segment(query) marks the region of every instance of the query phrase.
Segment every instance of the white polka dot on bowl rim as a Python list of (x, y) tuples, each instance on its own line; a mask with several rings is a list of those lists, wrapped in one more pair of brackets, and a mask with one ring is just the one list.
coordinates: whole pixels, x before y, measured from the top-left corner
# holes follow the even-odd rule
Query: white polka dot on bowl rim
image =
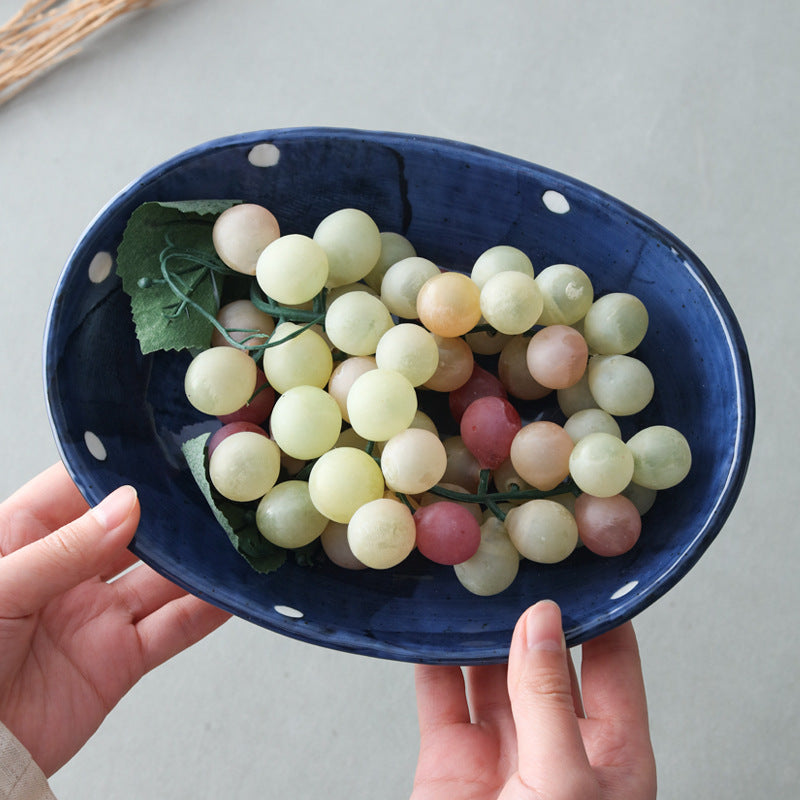
[(622, 598), (628, 594), (638, 585), (639, 581), (638, 580), (634, 580), (627, 583), (618, 589), (612, 594), (610, 599), (615, 600)]
[(84, 432), (84, 441), (87, 448), (92, 456), (99, 461), (104, 461), (107, 457), (107, 452), (105, 447), (99, 437), (94, 433), (88, 430)]
[(295, 619), (299, 619), (303, 618), (304, 614), (300, 611), (289, 606), (283, 605), (277, 605), (273, 607), (275, 611), (285, 617)]
[(249, 152), (248, 157), (249, 162), (254, 166), (259, 167), (269, 167), (274, 166), (278, 163), (280, 156), (280, 151), (274, 144), (268, 143), (263, 143), (254, 146)]
[(542, 198), (543, 203), (552, 213), (561, 214), (567, 213), (570, 209), (569, 203), (565, 196), (559, 192), (554, 190), (548, 190), (543, 193)]
[(104, 281), (109, 275), (113, 267), (113, 258), (109, 252), (103, 251), (99, 251), (92, 259), (88, 268), (88, 276), (91, 282), (98, 284)]

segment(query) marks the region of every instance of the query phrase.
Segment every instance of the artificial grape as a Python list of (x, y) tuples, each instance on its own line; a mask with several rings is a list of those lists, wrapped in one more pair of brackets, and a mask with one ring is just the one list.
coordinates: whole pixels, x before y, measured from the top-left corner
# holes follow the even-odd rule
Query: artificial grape
[(357, 433), (369, 441), (385, 441), (410, 426), (417, 409), (417, 396), (414, 388), (405, 376), (394, 370), (377, 368), (361, 375), (351, 386), (347, 399), (347, 410), (350, 423)]
[(526, 356), (528, 368), (533, 378), (544, 386), (554, 389), (565, 389), (577, 383), (585, 372), (588, 356), (588, 348), (585, 340), (575, 329), (564, 325), (551, 325), (541, 329), (532, 337), (528, 345)]
[(371, 271), (364, 278), (364, 282), (376, 292), (380, 293), (382, 280), (387, 270), (395, 263), (403, 259), (416, 256), (416, 251), (412, 243), (400, 233), (386, 231), (380, 233), (381, 245), (381, 251), (378, 261)]
[(374, 569), (388, 569), (402, 562), (414, 549), (416, 538), (416, 530), (412, 514), (408, 507), (401, 502), (391, 499), (381, 498), (366, 503), (357, 509), (348, 523), (348, 542), (351, 550), (356, 558), (367, 566)]
[(310, 473), (308, 482), (311, 500), (318, 511), (330, 519), (339, 522), (345, 523), (349, 521), (356, 509), (368, 502), (382, 497), (385, 489), (384, 479), (379, 466), (371, 456), (364, 451), (351, 447), (336, 447), (321, 456), (314, 464)]
[(626, 416), (636, 414), (647, 406), (654, 394), (654, 380), (648, 367), (641, 360), (625, 355), (595, 355), (590, 359), (587, 372), (589, 388), (599, 407), (616, 416)]
[[(418, 499), (419, 507), (427, 506), (445, 499), (460, 505), (468, 511), (480, 524), (483, 520), (483, 511), (482, 507), (479, 503), (459, 500), (454, 500), (430, 491), (421, 495)], [(442, 489), (462, 494), (469, 494), (465, 488), (455, 484), (439, 482), (436, 487)]]
[(537, 420), (524, 426), (515, 437), (510, 449), (510, 457), (514, 468), (519, 475), (533, 487), (543, 491), (549, 491), (559, 485), (569, 475), (569, 461), (573, 446), (572, 440), (563, 428), (554, 422), (543, 420)]
[(533, 278), (534, 270), (530, 258), (520, 249), (507, 245), (497, 245), (483, 252), (474, 263), (471, 272), (471, 278), (478, 287), (482, 288), (489, 279), (500, 272), (511, 271), (519, 272)]
[(426, 430), (434, 434), (438, 439), (439, 437), (438, 429), (432, 418), (427, 414), (419, 409), (415, 413), (409, 428)]
[(437, 436), (429, 431), (417, 428), (408, 428), (387, 440), (381, 452), (381, 468), (388, 488), (396, 492), (414, 495), (427, 491), (441, 481), (447, 466), (447, 455), (443, 444)]
[(250, 422), (261, 426), (268, 418), (274, 405), (276, 396), (274, 389), (268, 383), (265, 375), (261, 369), (257, 367), (256, 388), (253, 394), (246, 404), (233, 413), (224, 415), (217, 415), (219, 420), (224, 424), (240, 421)]
[(321, 534), (320, 540), (323, 550), (328, 558), (338, 567), (351, 570), (363, 570), (367, 567), (354, 556), (347, 540), (347, 524), (330, 521)]
[(629, 353), (640, 344), (646, 333), (649, 320), (646, 308), (640, 299), (630, 293), (612, 293), (597, 299), (586, 313), (583, 322), (583, 333), (592, 352), (605, 355)]
[[(228, 303), (220, 308), (216, 316), (217, 322), (225, 328), (232, 339), (250, 346), (256, 346), (265, 342), (273, 331), (275, 326), (274, 320), (270, 315), (256, 307), (250, 300), (240, 299)], [(212, 347), (221, 346), (232, 346), (216, 327), (212, 332), (210, 343)]]
[(416, 545), (421, 554), (437, 564), (452, 565), (462, 563), (470, 558), (477, 552), (481, 538), (480, 524), (470, 512), (459, 504), (445, 500), (441, 500), (420, 508), (413, 514), (416, 530)]
[(337, 440), (335, 447), (352, 447), (364, 451), (368, 443), (367, 440), (357, 434), (355, 430), (350, 427), (348, 427), (341, 432)]
[(447, 456), (447, 467), (441, 481), (463, 486), (471, 493), (476, 493), (479, 484), (481, 467), (477, 460), (467, 447), (460, 435), (446, 438), (443, 442)]
[(658, 490), (667, 489), (681, 482), (689, 473), (692, 461), (691, 449), (685, 437), (673, 427), (657, 425), (642, 429), (628, 440), (627, 445), (632, 455), (634, 465), (632, 478), (635, 483), (647, 488)]
[(417, 298), (420, 290), (427, 280), (440, 274), (439, 268), (430, 260), (416, 256), (412, 256), (397, 262), (388, 268), (383, 278), (380, 289), (381, 298), (392, 314), (405, 319), (414, 319), (418, 318), (417, 307)]
[(492, 479), (495, 487), (498, 492), (507, 493), (514, 491), (523, 491), (533, 488), (519, 474), (515, 468), (510, 457), (492, 470)]
[(597, 497), (582, 493), (575, 501), (575, 518), (578, 528), (578, 533), (582, 542), (591, 552), (604, 557), (613, 557), (628, 552), (638, 541), (641, 531), (641, 517), (634, 504), (627, 498), (619, 494), (609, 497)]
[(289, 234), (278, 238), (265, 249), (258, 259), (256, 271), (256, 278), (260, 287), (267, 296), (281, 304), (299, 304), (307, 302), (316, 296), (325, 285), (329, 274), (329, 265), (326, 253), (320, 245), (309, 237), (301, 234)]
[(405, 376), (413, 386), (420, 386), (433, 377), (438, 366), (439, 350), (436, 341), (431, 333), (419, 325), (411, 323), (402, 323), (388, 329), (380, 338), (375, 353), (375, 359), (378, 367), (396, 370)]
[(302, 547), (314, 541), (324, 530), (329, 520), (316, 509), (311, 501), (307, 481), (289, 480), (277, 484), (262, 497), (256, 509), (256, 526), (263, 537), (279, 547), (290, 548)]
[(564, 324), (573, 325), (585, 316), (593, 302), (593, 287), (589, 276), (578, 267), (570, 264), (553, 264), (541, 271), (535, 279), (543, 297), (543, 309), (538, 321), (540, 325)]
[(263, 434), (250, 431), (242, 431), (228, 436), (218, 444), (209, 460), (209, 479), (217, 491), (227, 499), (237, 502), (251, 502), (261, 497), (274, 486), (279, 474), (280, 466), (280, 451), (276, 443)]
[(334, 301), (343, 295), (353, 292), (364, 292), (374, 297), (379, 297), (379, 293), (374, 290), (362, 282), (356, 282), (329, 289), (325, 292), (325, 306), (327, 310)]
[(634, 459), (631, 449), (617, 437), (609, 433), (597, 432), (584, 436), (575, 444), (569, 459), (569, 471), (577, 486), (585, 493), (600, 497), (608, 497), (621, 493), (632, 479), (634, 468)]
[(621, 494), (631, 500), (641, 516), (651, 509), (657, 497), (657, 490), (641, 486), (632, 481), (621, 493)]
[(468, 406), (461, 419), (460, 432), (465, 445), (474, 455), (482, 469), (494, 469), (508, 458), (512, 444), (521, 427), (520, 415), (509, 401), (501, 397), (485, 396), (474, 401)]
[(295, 458), (306, 460), (314, 459), (331, 449), (336, 443), (341, 431), (342, 416), (336, 400), (324, 390), (314, 386), (303, 385), (291, 388), (279, 397), (272, 412), (270, 426), (272, 435), (279, 446), (285, 453)]
[(606, 432), (621, 439), (621, 431), (618, 423), (609, 413), (599, 408), (593, 409), (583, 409), (570, 416), (563, 425), (564, 429), (575, 443), (584, 436), (596, 432)]
[(505, 271), (490, 277), (480, 289), (480, 306), (483, 317), (495, 330), (508, 335), (519, 335), (530, 329), (539, 319), (543, 306), (543, 299), (539, 287), (532, 276), (515, 271)]
[(380, 256), (382, 243), (379, 229), (371, 217), (363, 211), (353, 208), (344, 208), (331, 213), (320, 222), (313, 235), (314, 241), (321, 246), (327, 255), (329, 271), (327, 282), (328, 287), (335, 287), (359, 281), (367, 275), (376, 265)]
[(207, 457), (210, 458), (213, 453), (221, 442), (229, 436), (235, 433), (246, 431), (253, 432), (268, 437), (267, 432), (257, 424), (244, 421), (235, 421), (223, 425), (210, 435), (206, 443)]
[(533, 400), (540, 399), (551, 393), (552, 389), (544, 386), (534, 379), (527, 366), (527, 351), (529, 340), (526, 336), (518, 336), (510, 337), (502, 349), (499, 356), (497, 366), (498, 377), (509, 394), (519, 399), (526, 400)]
[(562, 561), (574, 551), (578, 541), (578, 528), (574, 517), (562, 504), (547, 499), (534, 499), (524, 503), (511, 509), (506, 516), (505, 523), (510, 539), (521, 555), (530, 560), (540, 563), (550, 564)]
[(451, 391), (448, 397), (449, 409), (454, 420), (459, 424), (465, 411), (469, 405), (480, 397), (491, 396), (507, 398), (506, 389), (500, 380), (493, 374), (476, 363), (473, 367), (470, 377), (463, 385)]
[(328, 391), (338, 404), (343, 419), (349, 423), (346, 405), (347, 398), (350, 388), (355, 380), (367, 371), (377, 368), (377, 364), (375, 358), (371, 356), (353, 356), (339, 362), (332, 372), (328, 384)]
[(212, 241), (215, 249), (220, 258), (227, 266), (236, 271), (251, 276), (256, 274), (256, 266), (259, 256), (268, 245), (279, 237), (280, 233), (279, 225), (275, 217), (268, 209), (256, 204), (245, 203), (232, 206), (221, 213), (217, 218), (212, 229)]
[(434, 335), (434, 339), (437, 345), (438, 353), (437, 369), (433, 376), (424, 384), (425, 388), (442, 392), (451, 391), (463, 385), (470, 377), (474, 364), (474, 356), (469, 346), (464, 339), (457, 337), (443, 337)]
[(427, 280), (419, 291), (417, 298), (417, 313), (420, 320), (430, 332), (443, 337), (459, 337), (469, 332), (481, 319), (480, 298), (480, 289), (469, 277), (459, 272), (452, 271), (442, 273)]
[[(506, 334), (500, 333), (494, 330), (483, 330), (468, 333), (464, 337), (472, 352), (481, 355), (495, 355), (499, 353), (505, 345), (512, 337)], [(486, 322), (482, 317), (478, 324), (480, 326)]]
[(285, 322), (278, 325), (270, 341), (275, 343), (263, 352), (262, 367), (267, 379), (277, 392), (282, 394), (297, 385), (310, 385), (322, 388), (328, 383), (333, 367), (333, 359), (330, 349), (323, 338), (313, 330), (305, 330), (298, 334), (303, 328), (295, 323)]
[(256, 388), (257, 366), (255, 362), (245, 351), (231, 347), (213, 347), (198, 353), (189, 364), (184, 377), (184, 387), (186, 396), (191, 405), (201, 412), (214, 416), (233, 413), (247, 403)]
[(480, 526), (481, 537), (479, 546), (475, 554), (465, 562), (454, 566), (454, 571), (459, 583), (471, 593), (480, 596), (492, 596), (498, 594), (511, 586), (518, 574), (520, 558), (518, 552), (511, 541), (504, 524), (493, 515)]
[(356, 291), (339, 296), (329, 307), (325, 319), (325, 330), (332, 344), (341, 351), (350, 355), (359, 356), (374, 355), (380, 339), (394, 324), (388, 309), (380, 299), (366, 292)]
[(587, 371), (584, 374), (577, 383), (569, 387), (557, 390), (557, 402), (559, 407), (566, 417), (569, 417), (581, 410), (591, 408), (597, 408), (598, 404), (592, 395), (589, 387)]

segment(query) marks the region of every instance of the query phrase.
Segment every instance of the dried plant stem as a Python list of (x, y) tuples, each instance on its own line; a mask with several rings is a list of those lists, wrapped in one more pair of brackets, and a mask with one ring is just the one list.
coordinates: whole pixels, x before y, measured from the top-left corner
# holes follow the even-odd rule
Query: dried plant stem
[(0, 105), (9, 100), (47, 70), (78, 52), (78, 43), (117, 17), (132, 11), (153, 5), (156, 0), (75, 0), (65, 3), (61, 0), (28, 0), (16, 14), (0, 28)]

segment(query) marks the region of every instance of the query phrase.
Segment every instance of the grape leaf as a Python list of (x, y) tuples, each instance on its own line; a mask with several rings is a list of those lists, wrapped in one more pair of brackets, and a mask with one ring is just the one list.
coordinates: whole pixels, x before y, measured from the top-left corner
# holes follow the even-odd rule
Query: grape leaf
[[(143, 354), (159, 350), (202, 348), (209, 346), (212, 330), (211, 322), (190, 306), (182, 304), (163, 279), (160, 256), (170, 242), (179, 251), (196, 253), (223, 266), (216, 255), (211, 236), (214, 216), (240, 201), (228, 200), (200, 200), (172, 202), (148, 202), (139, 206), (130, 217), (117, 252), (117, 272), (122, 281), (123, 289), (131, 298), (131, 306), (137, 337)], [(219, 275), (193, 259), (176, 257), (169, 260), (170, 271), (179, 273), (179, 278), (192, 300), (214, 316), (218, 309), (221, 283)]]
[(257, 573), (270, 573), (279, 568), (286, 560), (286, 551), (270, 543), (261, 535), (256, 526), (254, 508), (248, 504), (234, 503), (221, 496), (208, 481), (207, 439), (210, 435), (206, 433), (189, 440), (182, 445), (182, 451), (193, 476), (215, 517), (236, 549)]

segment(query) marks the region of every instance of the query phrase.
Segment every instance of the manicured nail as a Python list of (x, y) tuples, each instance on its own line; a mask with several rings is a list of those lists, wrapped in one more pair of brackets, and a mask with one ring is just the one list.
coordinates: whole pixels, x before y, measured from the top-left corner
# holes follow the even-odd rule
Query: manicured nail
[(553, 601), (541, 601), (528, 611), (525, 630), (526, 636), (526, 642), (528, 649), (561, 652), (565, 651), (565, 641), (561, 625), (561, 615), (558, 607)]
[(127, 519), (133, 508), (137, 497), (137, 493), (134, 487), (127, 485), (118, 488), (99, 503), (92, 511), (99, 523), (109, 532), (115, 529)]

